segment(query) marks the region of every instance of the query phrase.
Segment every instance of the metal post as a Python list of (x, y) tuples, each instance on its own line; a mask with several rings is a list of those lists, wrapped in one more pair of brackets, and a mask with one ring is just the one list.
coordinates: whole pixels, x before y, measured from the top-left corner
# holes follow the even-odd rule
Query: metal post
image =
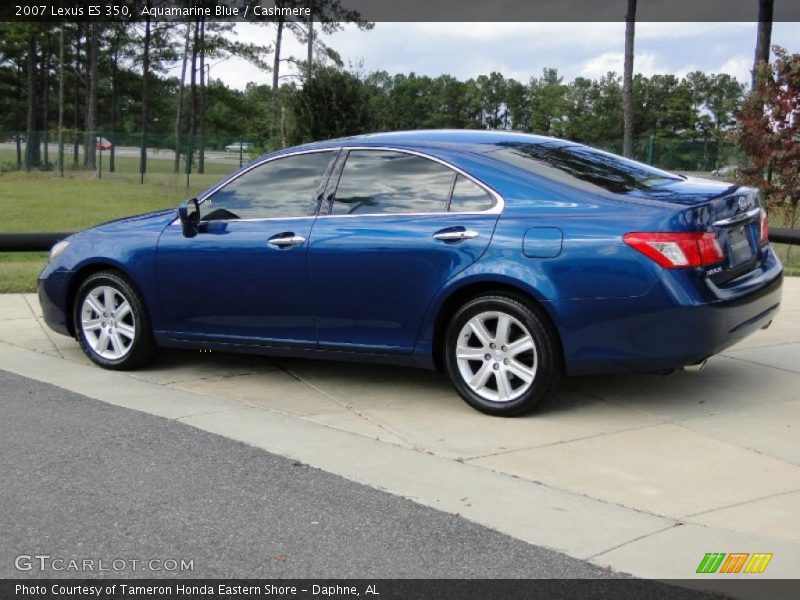
[(102, 179), (102, 159), (103, 155), (102, 144), (101, 142), (99, 150), (98, 172), (98, 179)]
[(64, 140), (63, 127), (61, 127), (59, 131), (59, 155), (60, 175), (63, 179), (64, 175)]
[(648, 154), (647, 163), (652, 165), (654, 160), (654, 151), (655, 137), (652, 133), (648, 142)]
[(188, 188), (190, 184), (191, 163), (192, 159), (191, 152), (192, 152), (191, 143), (191, 134), (187, 134), (187, 138), (186, 151), (185, 156), (186, 170), (186, 187)]
[(240, 137), (239, 144), (239, 167), (241, 168), (243, 165), (243, 141)]
[(63, 130), (64, 104), (64, 23), (59, 28), (59, 113), (58, 120), (59, 142), (59, 158), (60, 176), (64, 178), (64, 134)]
[(140, 183), (143, 185), (146, 168), (146, 143), (145, 132), (143, 128), (141, 136), (140, 155)]

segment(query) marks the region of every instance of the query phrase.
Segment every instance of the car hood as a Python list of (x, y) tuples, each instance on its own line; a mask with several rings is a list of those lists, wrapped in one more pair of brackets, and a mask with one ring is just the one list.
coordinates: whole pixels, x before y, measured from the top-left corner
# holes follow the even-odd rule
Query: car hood
[(134, 227), (138, 230), (153, 227), (158, 228), (159, 231), (177, 217), (175, 209), (166, 209), (164, 210), (123, 217), (105, 222), (86, 229), (75, 235), (81, 235), (85, 233), (94, 233), (115, 232), (121, 229), (126, 229)]
[[(136, 222), (141, 224), (149, 222), (153, 222), (170, 221), (174, 218), (176, 218), (176, 209), (164, 209), (164, 210), (141, 214), (123, 217), (105, 222), (92, 228), (94, 229), (103, 228), (110, 225), (126, 223), (132, 223)], [(167, 219), (168, 216), (173, 218)]]

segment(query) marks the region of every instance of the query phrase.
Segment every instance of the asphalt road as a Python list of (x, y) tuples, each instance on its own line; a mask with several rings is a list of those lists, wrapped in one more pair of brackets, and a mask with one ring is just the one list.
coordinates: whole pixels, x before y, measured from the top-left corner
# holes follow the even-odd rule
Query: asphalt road
[[(296, 462), (169, 420), (107, 404), (0, 370), (0, 577), (149, 577), (153, 576), (279, 578), (603, 578), (619, 576), (580, 560), (525, 543), (447, 513), (437, 511)], [(32, 568), (23, 572), (14, 567), (18, 555), (49, 555), (51, 559), (94, 559), (94, 571), (41, 570), (36, 559), (21, 561)], [(169, 559), (193, 561), (193, 571), (163, 573)], [(98, 572), (100, 558), (108, 568), (115, 559), (126, 561), (121, 571)], [(162, 572), (148, 571), (145, 566), (151, 559), (161, 560)], [(700, 597), (683, 589), (670, 597)], [(662, 585), (643, 581), (637, 584), (654, 590)]]

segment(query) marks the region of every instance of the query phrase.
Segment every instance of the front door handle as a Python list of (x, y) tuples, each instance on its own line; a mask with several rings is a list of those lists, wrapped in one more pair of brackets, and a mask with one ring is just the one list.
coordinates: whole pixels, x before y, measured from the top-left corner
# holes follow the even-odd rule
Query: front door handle
[(435, 239), (447, 242), (455, 242), (467, 239), (473, 239), (479, 237), (479, 233), (473, 230), (466, 229), (462, 227), (442, 230), (432, 234)]
[(301, 245), (306, 242), (306, 238), (292, 233), (288, 233), (284, 234), (280, 234), (269, 239), (267, 244), (280, 248), (286, 248)]

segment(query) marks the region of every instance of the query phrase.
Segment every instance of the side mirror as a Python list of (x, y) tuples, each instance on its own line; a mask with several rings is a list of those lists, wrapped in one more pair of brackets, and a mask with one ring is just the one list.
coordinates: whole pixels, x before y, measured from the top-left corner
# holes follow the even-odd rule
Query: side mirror
[(182, 226), (183, 235), (188, 238), (195, 237), (199, 231), (200, 217), (200, 213), (199, 204), (197, 198), (191, 198), (180, 205), (178, 209), (178, 216)]

